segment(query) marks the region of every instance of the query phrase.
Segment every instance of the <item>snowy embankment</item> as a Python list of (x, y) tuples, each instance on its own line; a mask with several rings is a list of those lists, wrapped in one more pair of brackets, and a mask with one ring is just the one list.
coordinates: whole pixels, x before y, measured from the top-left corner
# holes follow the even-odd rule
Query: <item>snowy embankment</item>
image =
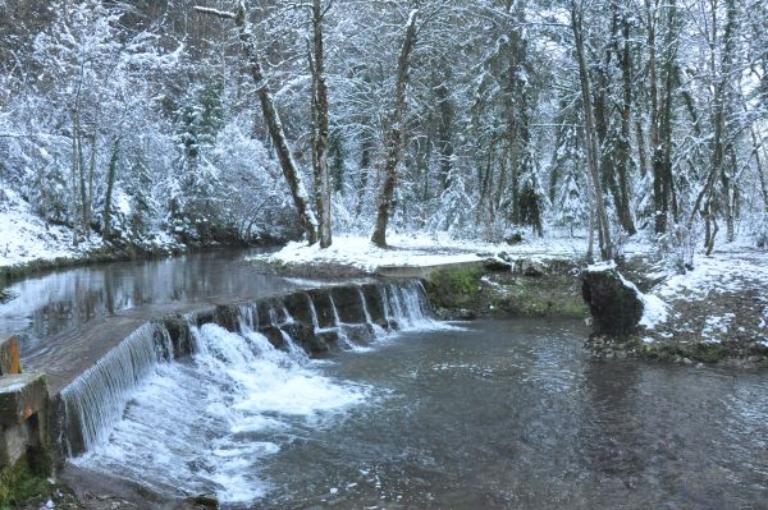
[(412, 234), (408, 235), (389, 235), (390, 247), (386, 249), (378, 248), (371, 243), (368, 237), (349, 235), (335, 235), (331, 248), (321, 249), (318, 245), (308, 246), (302, 242), (292, 242), (277, 252), (264, 257), (270, 262), (290, 266), (313, 265), (327, 265), (351, 267), (367, 273), (375, 273), (378, 268), (395, 266), (404, 267), (421, 267), (477, 261), (503, 252), (513, 258), (525, 258), (534, 260), (553, 259), (576, 259), (582, 257), (587, 249), (584, 239), (567, 239), (555, 238), (539, 239), (513, 245), (502, 243), (497, 244), (478, 241), (456, 240), (445, 235), (431, 236), (424, 234)]
[(662, 319), (646, 326), (648, 335), (643, 339), (648, 343), (660, 341), (665, 342), (723, 344), (758, 344), (768, 347), (768, 253), (744, 249), (737, 251), (725, 251), (716, 253), (710, 257), (700, 256), (696, 258), (694, 269), (683, 274), (649, 273), (650, 277), (662, 280), (646, 296), (653, 296), (668, 304), (669, 313)]
[[(81, 239), (75, 246), (73, 229), (64, 225), (57, 225), (47, 222), (37, 215), (30, 204), (18, 193), (0, 181), (0, 269), (18, 268), (37, 263), (59, 266), (66, 262), (75, 262), (92, 260), (97, 252), (103, 253), (101, 259), (120, 255), (114, 249), (104, 245), (100, 236), (92, 232), (87, 238)], [(141, 250), (158, 253), (170, 253), (180, 251), (183, 247), (165, 232), (155, 231), (131, 245)], [(126, 209), (119, 196), (114, 209), (118, 212)]]
[(4, 185), (0, 191), (0, 267), (14, 266), (40, 260), (52, 260), (62, 258), (77, 258), (92, 250), (100, 248), (100, 240), (89, 241), (80, 243), (77, 248), (73, 245), (72, 230), (68, 227), (48, 224), (35, 214), (30, 205), (19, 194)]

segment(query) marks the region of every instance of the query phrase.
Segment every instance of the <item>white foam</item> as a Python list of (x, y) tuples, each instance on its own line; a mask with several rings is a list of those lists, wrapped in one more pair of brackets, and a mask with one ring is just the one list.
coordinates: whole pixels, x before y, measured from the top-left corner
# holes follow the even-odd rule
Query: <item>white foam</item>
[[(214, 323), (191, 328), (194, 355), (191, 360), (177, 363), (148, 362), (142, 365), (142, 380), (130, 374), (135, 386), (110, 402), (106, 418), (89, 444), (88, 452), (72, 462), (140, 482), (162, 493), (183, 496), (214, 492), (223, 503), (249, 503), (265, 495), (270, 487), (259, 473), (263, 459), (280, 451), (280, 438), (301, 434), (306, 427), (322, 426), (353, 406), (374, 402), (387, 391), (330, 377), (322, 373), (323, 362), (311, 360), (286, 331), (282, 331), (287, 350), (276, 349), (266, 336), (254, 330), (258, 316), (255, 307), (244, 306), (239, 309), (239, 333), (230, 332)], [(399, 331), (443, 329), (461, 329), (430, 319), (424, 290), (419, 283), (389, 284), (382, 289), (383, 305), (388, 320), (397, 324)], [(344, 337), (351, 350), (364, 351), (372, 348), (354, 344), (346, 334), (333, 300), (334, 330)], [(268, 312), (272, 325), (279, 328), (293, 318), (279, 305)], [(376, 325), (371, 341), (397, 336)], [(143, 332), (142, 358), (152, 358), (148, 332)], [(366, 323), (373, 325), (364, 297), (360, 291)], [(316, 311), (310, 302), (313, 329), (319, 330)]]
[(286, 352), (275, 349), (263, 335), (249, 330), (243, 335), (232, 333), (215, 324), (206, 324), (194, 333), (196, 353), (192, 364), (169, 364), (160, 366), (132, 393), (132, 402), (104, 440), (92, 446), (91, 450), (74, 462), (136, 480), (164, 493), (193, 494), (215, 492), (223, 502), (246, 502), (262, 496), (267, 486), (258, 476), (259, 459), (277, 453), (280, 445), (272, 441), (255, 440), (253, 436), (280, 429), (289, 429), (297, 420), (317, 423), (351, 406), (360, 404), (371, 395), (368, 387), (324, 377), (315, 367), (306, 366)]

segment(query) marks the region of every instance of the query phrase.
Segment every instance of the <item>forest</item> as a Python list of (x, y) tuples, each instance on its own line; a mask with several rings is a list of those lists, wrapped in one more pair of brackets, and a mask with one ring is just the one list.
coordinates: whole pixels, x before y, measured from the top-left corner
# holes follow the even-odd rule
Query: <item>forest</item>
[(629, 239), (644, 239), (685, 267), (696, 253), (709, 253), (719, 244), (742, 239), (754, 246), (768, 247), (768, 4), (762, 0), (164, 0), (58, 0), (50, 2), (7, 0), (0, 2), (0, 182), (4, 194), (17, 193), (45, 223), (71, 228), (73, 244), (96, 238), (109, 245), (149, 246), (164, 236), (186, 243), (303, 239), (329, 247), (335, 233), (361, 233), (385, 247), (387, 231), (448, 232), (453, 238), (498, 241), (549, 235), (588, 237), (595, 257), (613, 258)]

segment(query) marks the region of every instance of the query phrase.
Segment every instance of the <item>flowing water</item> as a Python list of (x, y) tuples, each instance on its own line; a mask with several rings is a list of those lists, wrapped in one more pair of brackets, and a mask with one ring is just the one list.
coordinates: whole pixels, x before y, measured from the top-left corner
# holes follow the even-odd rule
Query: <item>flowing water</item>
[[(190, 324), (193, 355), (172, 362), (170, 333), (160, 324), (143, 325), (61, 392), (66, 412), (82, 438), (85, 453), (73, 452), (70, 462), (98, 472), (139, 482), (166, 496), (183, 496), (214, 493), (228, 508), (505, 508), (538, 509), (653, 508), (684, 509), (768, 508), (768, 373), (628, 361), (592, 361), (582, 347), (587, 332), (580, 323), (530, 320), (488, 321), (450, 325), (431, 320), (419, 284), (379, 285), (383, 321), (374, 320), (361, 287), (361, 325), (347, 324), (330, 294), (331, 316), (308, 299), (307, 321), (316, 334), (338, 334), (337, 349), (322, 359), (311, 359), (291, 335), (293, 320), (285, 306), (273, 305), (266, 315), (253, 306), (239, 307), (239, 332), (231, 332), (216, 323)], [(157, 303), (281, 292), (296, 285), (230, 259), (234, 273), (226, 277), (226, 262), (194, 256), (190, 268), (177, 259), (163, 269), (150, 263), (135, 274), (121, 265), (61, 276), (41, 277), (62, 285), (49, 289), (34, 279), (15, 286), (24, 301), (4, 316), (25, 325), (28, 345), (45, 345), (45, 331), (88, 326), (85, 317), (113, 314), (142, 302)], [(259, 317), (281, 332), (285, 343), (278, 349), (268, 338)], [(104, 278), (120, 285), (100, 290)]]
[[(768, 379), (764, 373), (734, 373), (718, 369), (669, 366), (628, 361), (592, 362), (581, 349), (585, 332), (580, 323), (518, 320), (478, 322), (451, 328), (422, 319), (400, 334), (379, 338), (366, 353), (346, 349), (328, 359), (312, 361), (276, 349), (261, 335), (250, 330), (239, 336), (211, 323), (196, 331), (199, 351), (189, 363), (164, 364), (135, 392), (124, 416), (99, 445), (74, 462), (142, 482), (164, 493), (214, 493), (231, 508), (713, 508), (761, 508), (768, 496)], [(415, 316), (402, 308), (401, 320)]]
[[(190, 326), (194, 345), (192, 358), (176, 362), (170, 362), (171, 341), (162, 324), (149, 324), (136, 331), (117, 348), (63, 390), (62, 396), (69, 421), (79, 426), (86, 452), (70, 460), (78, 465), (141, 483), (164, 495), (189, 495), (215, 493), (223, 503), (247, 505), (271, 496), (271, 482), (261, 474), (264, 463), (294, 439), (307, 435), (308, 430), (320, 430), (335, 426), (349, 410), (380, 400), (388, 391), (373, 385), (328, 375), (326, 371), (336, 363), (333, 359), (312, 360), (288, 333), (294, 321), (284, 305), (272, 303), (268, 312), (269, 324), (258, 324), (259, 311), (247, 306), (238, 307), (240, 332), (231, 332), (216, 323)], [(423, 287), (414, 283), (381, 285), (386, 322), (398, 324), (398, 335), (412, 331), (447, 331), (454, 328), (428, 318)], [(397, 335), (373, 324), (361, 289), (359, 296), (368, 333), (361, 344), (345, 332), (358, 325), (342, 323), (333, 298), (329, 295), (334, 325), (321, 329), (313, 299), (307, 299), (314, 333), (337, 333), (339, 354), (352, 353), (360, 356), (394, 340)], [(286, 345), (281, 349), (276, 348), (263, 333), (258, 332), (259, 325), (279, 328)]]

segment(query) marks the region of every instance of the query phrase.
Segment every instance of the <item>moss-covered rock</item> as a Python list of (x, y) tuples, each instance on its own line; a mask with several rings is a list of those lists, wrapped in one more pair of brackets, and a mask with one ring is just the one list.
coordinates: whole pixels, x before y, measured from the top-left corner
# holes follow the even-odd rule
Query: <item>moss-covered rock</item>
[(503, 284), (491, 285), (487, 291), (491, 300), (491, 306), (496, 315), (503, 315), (525, 317), (547, 317), (582, 318), (586, 316), (588, 311), (578, 292), (578, 282), (576, 278), (567, 273), (563, 274), (550, 274), (540, 276), (516, 276)]
[(588, 312), (578, 290), (580, 285), (575, 266), (558, 264), (547, 265), (539, 264), (536, 271), (488, 272), (481, 267), (455, 267), (434, 271), (428, 278), (425, 285), (430, 301), (441, 317), (455, 319), (486, 316), (499, 317), (547, 317), (584, 318)]
[(483, 288), (480, 280), (484, 273), (482, 268), (475, 266), (442, 269), (432, 272), (425, 285), (431, 303), (437, 308), (453, 309), (458, 308), (470, 308), (478, 304)]
[(26, 456), (23, 457), (13, 466), (0, 470), (0, 510), (15, 508), (21, 504), (30, 500), (40, 498), (44, 498), (51, 490), (51, 484), (47, 482), (47, 477), (31, 466)]

